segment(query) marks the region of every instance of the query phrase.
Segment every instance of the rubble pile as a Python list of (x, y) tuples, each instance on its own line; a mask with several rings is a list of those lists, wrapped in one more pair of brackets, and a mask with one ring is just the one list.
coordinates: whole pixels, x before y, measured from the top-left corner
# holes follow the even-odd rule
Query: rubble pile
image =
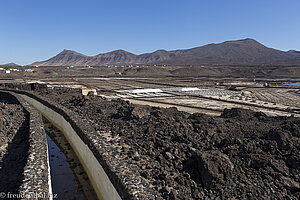
[(300, 119), (292, 117), (269, 117), (262, 113), (241, 109), (226, 109), (220, 117), (214, 117), (199, 113), (191, 114), (179, 111), (175, 108), (158, 108), (147, 106), (134, 105), (128, 102), (120, 100), (114, 100), (108, 101), (99, 97), (89, 96), (83, 96), (78, 92), (63, 90), (46, 90), (36, 91), (36, 93), (62, 105), (76, 113), (92, 127), (97, 133), (110, 132), (113, 137), (117, 137), (122, 144), (122, 148), (117, 152), (107, 152), (127, 157), (129, 164), (138, 168), (140, 173), (135, 176), (140, 176), (165, 199), (277, 199), (300, 199)]

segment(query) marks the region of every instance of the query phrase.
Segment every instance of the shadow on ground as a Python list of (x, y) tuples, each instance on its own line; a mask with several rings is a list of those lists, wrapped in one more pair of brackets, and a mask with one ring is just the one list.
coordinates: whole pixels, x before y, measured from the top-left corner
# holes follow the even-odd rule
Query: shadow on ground
[(25, 120), (22, 124), (12, 141), (7, 145), (6, 153), (0, 162), (0, 191), (7, 193), (9, 192), (13, 194), (17, 194), (20, 186), (24, 177), (24, 168), (27, 162), (28, 157), (29, 153), (29, 113), (24, 110), (25, 114)]

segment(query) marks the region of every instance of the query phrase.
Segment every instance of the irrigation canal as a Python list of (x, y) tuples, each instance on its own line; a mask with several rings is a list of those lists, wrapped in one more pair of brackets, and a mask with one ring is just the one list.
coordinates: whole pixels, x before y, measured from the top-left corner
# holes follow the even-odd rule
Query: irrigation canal
[(86, 173), (85, 172), (83, 167), (72, 148), (65, 137), (62, 132), (49, 122), (47, 119), (43, 118), (44, 125), (46, 133), (48, 146), (51, 178), (53, 194), (57, 194), (58, 199), (64, 199), (89, 200), (98, 199), (96, 193), (95, 193)]

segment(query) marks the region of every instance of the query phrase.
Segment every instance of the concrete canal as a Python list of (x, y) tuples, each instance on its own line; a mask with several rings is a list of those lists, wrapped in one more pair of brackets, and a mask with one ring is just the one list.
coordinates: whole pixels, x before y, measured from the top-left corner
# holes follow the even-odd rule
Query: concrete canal
[(54, 126), (45, 118), (43, 118), (44, 126), (47, 136), (48, 149), (49, 153), (50, 166), (51, 178), (53, 194), (57, 194), (58, 199), (78, 199), (82, 200), (89, 199), (98, 199), (96, 194), (82, 165), (76, 155), (71, 146), (66, 139), (61, 131)]

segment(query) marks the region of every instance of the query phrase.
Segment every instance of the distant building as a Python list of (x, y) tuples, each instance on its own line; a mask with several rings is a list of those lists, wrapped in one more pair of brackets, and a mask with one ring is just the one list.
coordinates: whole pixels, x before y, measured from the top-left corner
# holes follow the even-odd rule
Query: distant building
[(3, 69), (2, 73), (8, 74), (12, 72), (9, 70), (4, 70)]
[(96, 89), (87, 88), (83, 88), (81, 89), (82, 95), (83, 95), (87, 96), (90, 92), (91, 93), (96, 96), (97, 94), (97, 93)]

